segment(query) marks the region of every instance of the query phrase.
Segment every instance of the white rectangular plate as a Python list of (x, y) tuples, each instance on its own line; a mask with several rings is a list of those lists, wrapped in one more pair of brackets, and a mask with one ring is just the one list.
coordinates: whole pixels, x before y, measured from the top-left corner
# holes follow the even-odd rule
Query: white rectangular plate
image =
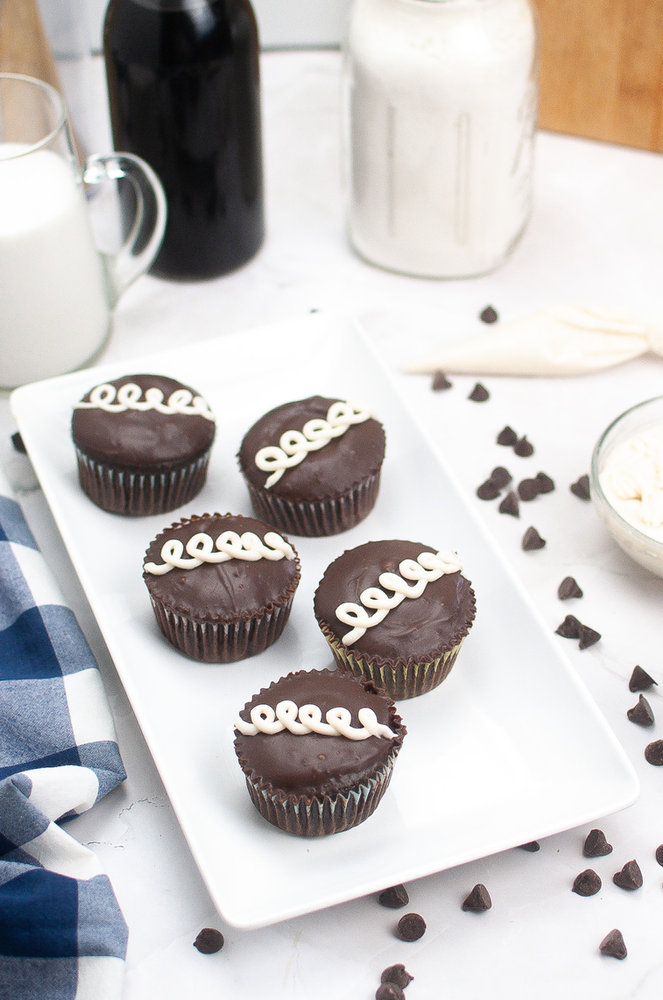
[[(19, 389), (12, 395), (12, 408), (41, 483), (193, 853), (221, 915), (236, 927), (254, 928), (329, 906), (588, 822), (632, 804), (639, 792), (634, 770), (596, 706), (413, 417), (355, 323), (345, 317), (320, 316), (220, 338), (130, 362), (108, 364)], [(435, 692), (399, 704), (409, 732), (396, 764), (391, 785), (373, 817), (352, 831), (314, 841), (287, 835), (265, 822), (252, 807), (233, 749), (233, 718), (254, 692), (291, 670), (331, 667), (331, 655), (312, 614), (312, 595), (325, 568), (340, 552), (368, 540), (397, 537), (458, 551), (477, 595), (477, 620), (449, 677)], [(377, 507), (361, 525), (338, 537), (293, 540), (302, 561), (302, 580), (282, 639), (263, 654), (233, 665), (203, 665), (187, 659), (168, 644), (157, 628), (141, 573), (144, 551), (157, 532), (182, 516), (209, 511), (250, 513), (249, 498), (235, 459), (244, 431), (273, 405), (315, 394), (367, 403), (386, 426), (387, 453)], [(165, 516), (131, 519), (105, 513), (92, 504), (79, 488), (70, 430), (72, 405), (97, 383), (139, 371), (167, 374), (195, 387), (217, 413), (217, 433), (206, 488), (190, 506)]]

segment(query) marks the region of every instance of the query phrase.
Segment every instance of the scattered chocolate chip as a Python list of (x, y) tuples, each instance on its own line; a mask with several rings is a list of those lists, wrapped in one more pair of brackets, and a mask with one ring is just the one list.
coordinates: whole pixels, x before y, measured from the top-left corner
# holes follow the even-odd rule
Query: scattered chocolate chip
[(480, 499), (488, 501), (496, 499), (500, 492), (500, 487), (494, 482), (492, 478), (489, 478), (476, 489), (476, 494)]
[(627, 951), (622, 934), (618, 929), (613, 929), (609, 934), (604, 937), (599, 946), (599, 950), (602, 955), (619, 959), (624, 959), (627, 955)]
[(527, 440), (526, 435), (517, 440), (514, 446), (514, 453), (521, 457), (528, 457), (532, 455), (534, 451), (534, 446)]
[(663, 844), (656, 848), (655, 854), (655, 858), (657, 862), (660, 866), (663, 866)]
[(221, 950), (224, 944), (224, 938), (221, 932), (214, 928), (206, 927), (199, 932), (193, 944), (198, 951), (204, 954), (214, 954)]
[(549, 476), (543, 472), (537, 472), (536, 480), (539, 484), (539, 493), (546, 494), (554, 491), (555, 487), (554, 481)]
[(621, 870), (613, 875), (613, 881), (615, 885), (627, 890), (634, 890), (640, 888), (643, 883), (643, 879), (641, 871), (636, 861), (632, 860), (625, 864)]
[(403, 989), (415, 978), (407, 972), (403, 964), (396, 964), (389, 967), (385, 968), (381, 974), (381, 982), (384, 983), (388, 982), (393, 983)]
[(489, 478), (501, 489), (503, 489), (512, 481), (512, 477), (506, 468), (498, 466), (493, 469)]
[(514, 491), (510, 491), (501, 502), (498, 508), (499, 512), (504, 514), (508, 514), (517, 518), (519, 518), (519, 504), (517, 496)]
[(538, 532), (535, 528), (530, 526), (524, 534), (521, 544), (522, 549), (526, 551), (536, 550), (542, 548), (546, 545), (546, 541), (542, 539)]
[(567, 615), (564, 620), (555, 631), (555, 633), (565, 638), (578, 639), (580, 636), (581, 623), (575, 616)]
[(590, 499), (590, 492), (589, 479), (588, 475), (583, 475), (574, 483), (570, 487), (571, 492), (582, 500), (589, 501)]
[(516, 432), (511, 427), (507, 425), (503, 429), (497, 436), (497, 444), (509, 447), (513, 446), (517, 443), (518, 439)]
[(469, 400), (480, 402), (485, 401), (489, 399), (489, 392), (481, 383), (477, 383), (468, 397)]
[(567, 600), (573, 598), (582, 598), (583, 592), (574, 578), (569, 576), (565, 578), (559, 585), (557, 594), (560, 600)]
[(627, 718), (631, 721), (641, 726), (646, 727), (654, 725), (655, 719), (651, 706), (641, 693), (639, 699), (635, 706), (627, 711)]
[(483, 912), (491, 908), (492, 901), (487, 889), (482, 883), (477, 883), (462, 904), (462, 911)]
[(538, 841), (533, 841), (518, 846), (523, 850), (529, 852), (536, 852), (540, 850), (540, 845)]
[(490, 324), (495, 323), (498, 319), (498, 314), (494, 308), (489, 305), (480, 313), (480, 319), (485, 323)]
[(579, 874), (575, 879), (573, 884), (572, 891), (581, 896), (586, 897), (594, 895), (600, 891), (602, 884), (600, 877), (593, 869), (587, 869)]
[(416, 913), (408, 913), (401, 918), (398, 923), (396, 932), (396, 936), (402, 940), (408, 942), (412, 942), (421, 938), (425, 932), (426, 928), (426, 924), (422, 916)]
[(18, 431), (12, 434), (11, 439), (14, 449), (18, 452), (22, 454), (26, 454), (26, 448), (21, 435)]
[(437, 371), (434, 375), (432, 380), (431, 387), (432, 391), (440, 391), (449, 389), (452, 387), (452, 383), (448, 380), (443, 372)]
[(523, 479), (518, 485), (517, 490), (519, 498), (523, 501), (530, 501), (536, 498), (540, 492), (538, 483), (536, 479), (528, 478), (530, 479)]
[(657, 686), (657, 682), (642, 668), (636, 664), (629, 681), (629, 688), (631, 692), (647, 690), (653, 685)]
[(598, 857), (605, 856), (611, 853), (613, 849), (612, 845), (608, 843), (602, 830), (598, 829), (592, 829), (586, 838), (583, 847), (583, 853), (585, 857)]
[(391, 982), (385, 982), (379, 986), (375, 994), (376, 1000), (405, 1000), (405, 994), (402, 988), (396, 984)]
[(657, 740), (647, 745), (644, 751), (644, 755), (647, 762), (655, 766), (663, 766), (663, 740)]
[(588, 626), (581, 624), (580, 628), (579, 643), (579, 649), (584, 649), (593, 645), (601, 639), (601, 634)]
[(388, 888), (378, 895), (378, 903), (384, 907), (396, 909), (406, 906), (409, 902), (409, 895), (404, 885), (400, 884)]

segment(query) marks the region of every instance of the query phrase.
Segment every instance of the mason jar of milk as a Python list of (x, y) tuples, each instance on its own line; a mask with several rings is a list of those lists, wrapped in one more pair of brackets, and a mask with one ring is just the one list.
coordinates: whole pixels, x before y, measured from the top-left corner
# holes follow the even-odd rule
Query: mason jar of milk
[(523, 233), (531, 211), (533, 150), (537, 103), (536, 64), (536, 23), (530, 0), (355, 0), (344, 51), (344, 125), (348, 226), (351, 243), (363, 258), (382, 267), (409, 274), (440, 278), (470, 277), (492, 271), (505, 260)]

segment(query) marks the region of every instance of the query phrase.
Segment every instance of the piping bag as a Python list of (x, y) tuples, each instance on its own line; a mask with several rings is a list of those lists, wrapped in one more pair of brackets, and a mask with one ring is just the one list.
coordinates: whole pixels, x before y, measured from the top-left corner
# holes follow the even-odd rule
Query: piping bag
[(414, 374), (431, 374), (438, 371), (456, 374), (521, 376), (563, 376), (587, 374), (620, 364), (651, 351), (663, 357), (663, 325), (639, 320), (614, 310), (587, 308), (564, 304), (558, 304), (517, 320), (508, 322), (469, 338), (446, 345), (427, 356), (406, 364), (403, 371)]

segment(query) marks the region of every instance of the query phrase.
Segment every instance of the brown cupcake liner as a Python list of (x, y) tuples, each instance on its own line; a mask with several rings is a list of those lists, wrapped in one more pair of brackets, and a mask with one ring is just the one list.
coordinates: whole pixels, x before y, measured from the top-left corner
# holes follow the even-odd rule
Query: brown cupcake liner
[(461, 647), (471, 626), (471, 621), (465, 635), (453, 647), (429, 660), (410, 661), (402, 661), (391, 664), (374, 657), (355, 655), (338, 639), (325, 623), (319, 621), (320, 627), (333, 653), (338, 667), (358, 677), (373, 681), (377, 687), (381, 687), (394, 700), (408, 699), (428, 692), (439, 686), (451, 671)]
[(173, 510), (189, 502), (200, 492), (205, 484), (210, 453), (211, 449), (194, 461), (185, 463), (168, 472), (147, 474), (114, 467), (98, 462), (76, 449), (80, 485), (92, 501), (106, 511), (131, 516), (144, 516), (163, 513)]
[(267, 821), (288, 833), (305, 837), (316, 837), (342, 832), (358, 825), (370, 817), (377, 807), (389, 784), (399, 747), (394, 749), (381, 767), (376, 772), (355, 787), (342, 792), (317, 795), (313, 797), (289, 795), (253, 780), (245, 774), (248, 791), (254, 806)]
[(371, 474), (342, 496), (320, 501), (305, 501), (295, 502), (284, 499), (269, 490), (260, 489), (247, 480), (254, 511), (258, 517), (288, 533), (308, 537), (330, 536), (346, 531), (358, 524), (370, 513), (376, 503), (380, 484), (380, 470), (376, 474)]

